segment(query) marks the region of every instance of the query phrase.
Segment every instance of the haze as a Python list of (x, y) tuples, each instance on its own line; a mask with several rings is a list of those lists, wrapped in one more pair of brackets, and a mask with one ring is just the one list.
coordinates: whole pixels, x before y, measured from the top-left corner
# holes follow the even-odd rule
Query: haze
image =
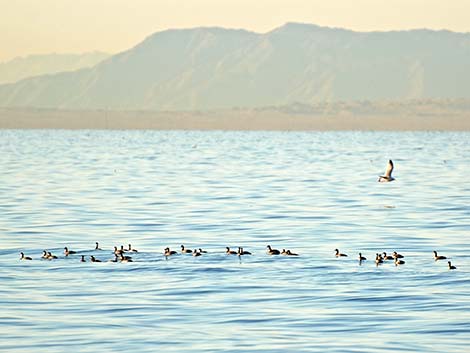
[(41, 53), (78, 53), (98, 50), (113, 53), (128, 49), (152, 33), (170, 28), (183, 28), (203, 26), (218, 26), (232, 28), (242, 28), (258, 32), (266, 32), (288, 21), (312, 23), (324, 26), (348, 28), (359, 31), (384, 30), (398, 30), (418, 28), (439, 29), (446, 29), (459, 32), (470, 32), (470, 22), (467, 17), (470, 12), (470, 0), (454, 0), (450, 2), (439, 0), (357, 0), (353, 2), (341, 0), (259, 0), (255, 2), (247, 0), (228, 1), (214, 0), (137, 0), (133, 1), (123, 0), (0, 0), (0, 62), (9, 60), (15, 57)]

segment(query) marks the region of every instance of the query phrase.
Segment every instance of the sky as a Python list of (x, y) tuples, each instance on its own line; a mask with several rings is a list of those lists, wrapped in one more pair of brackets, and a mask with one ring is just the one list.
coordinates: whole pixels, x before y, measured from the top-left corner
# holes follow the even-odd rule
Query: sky
[(137, 44), (152, 33), (171, 28), (187, 28), (203, 26), (217, 26), (229, 28), (242, 28), (262, 33), (267, 32), (288, 22), (312, 23), (323, 26), (339, 27), (360, 31), (369, 31), (402, 30), (419, 28), (444, 29), (460, 32), (470, 32), (470, 0), (269, 0), (0, 0), (0, 62), (8, 61), (15, 57), (35, 54), (62, 53), (78, 53), (96, 51), (115, 53), (125, 50)]

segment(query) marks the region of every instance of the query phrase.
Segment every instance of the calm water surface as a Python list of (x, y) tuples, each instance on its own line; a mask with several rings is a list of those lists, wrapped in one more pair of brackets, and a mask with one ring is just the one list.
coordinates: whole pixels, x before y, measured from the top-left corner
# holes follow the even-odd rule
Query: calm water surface
[[(0, 350), (7, 352), (159, 352), (261, 352), (468, 352), (470, 341), (470, 133), (276, 132), (36, 131), (2, 130), (0, 136)], [(79, 255), (63, 256), (63, 246), (105, 261), (112, 258), (112, 246), (130, 243), (139, 250), (134, 263), (79, 263)], [(376, 267), (372, 260), (377, 252), (396, 250), (405, 255), (406, 265), (395, 267), (392, 262)], [(161, 255), (166, 245), (178, 251), (180, 244), (209, 251), (199, 258), (181, 254), (167, 259)], [(396, 182), (383, 184), (375, 182), (391, 157), (394, 161)], [(265, 251), (266, 245), (298, 252), (300, 257), (269, 257)], [(241, 257), (224, 255), (225, 246), (245, 248), (255, 255)], [(433, 261), (432, 249), (450, 258), (459, 269), (449, 272), (446, 261)], [(44, 248), (60, 257), (51, 262), (40, 258)], [(350, 255), (343, 260), (333, 257), (335, 247)], [(360, 266), (356, 258), (359, 251), (370, 259)], [(19, 261), (19, 251), (33, 257), (33, 261)], [(99, 241), (103, 251), (93, 251), (95, 241)]]

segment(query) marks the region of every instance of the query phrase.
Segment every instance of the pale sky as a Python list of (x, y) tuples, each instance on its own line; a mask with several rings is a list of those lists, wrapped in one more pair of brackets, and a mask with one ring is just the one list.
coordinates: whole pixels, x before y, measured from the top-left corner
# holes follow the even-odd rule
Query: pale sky
[(15, 57), (33, 54), (62, 53), (78, 53), (98, 50), (113, 53), (125, 50), (135, 45), (152, 33), (170, 28), (186, 28), (202, 26), (218, 26), (230, 28), (242, 28), (258, 32), (267, 32), (288, 22), (301, 22), (333, 27), (341, 27), (359, 31), (412, 29), (416, 28), (445, 29), (460, 32), (470, 32), (470, 0), (0, 0), (0, 62), (9, 60)]

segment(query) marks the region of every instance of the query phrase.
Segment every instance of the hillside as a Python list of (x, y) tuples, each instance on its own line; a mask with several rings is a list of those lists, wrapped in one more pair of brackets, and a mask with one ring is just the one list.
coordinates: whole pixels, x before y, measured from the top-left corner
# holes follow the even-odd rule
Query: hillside
[(447, 99), (470, 98), (470, 34), (424, 30), (364, 33), (305, 24), (289, 23), (265, 34), (218, 28), (200, 28), (181, 30), (171, 30), (155, 33), (131, 49), (113, 56), (91, 68), (70, 72), (32, 78), (13, 84), (0, 86), (0, 106), (78, 109), (199, 110), (288, 105), (297, 102), (308, 104), (323, 102), (368, 100)]
[(79, 54), (58, 54), (32, 55), (24, 57), (18, 57), (7, 62), (0, 63), (0, 84), (13, 83), (29, 77), (54, 74), (59, 72), (68, 71), (72, 71), (93, 66), (102, 61), (111, 55), (99, 52)]

